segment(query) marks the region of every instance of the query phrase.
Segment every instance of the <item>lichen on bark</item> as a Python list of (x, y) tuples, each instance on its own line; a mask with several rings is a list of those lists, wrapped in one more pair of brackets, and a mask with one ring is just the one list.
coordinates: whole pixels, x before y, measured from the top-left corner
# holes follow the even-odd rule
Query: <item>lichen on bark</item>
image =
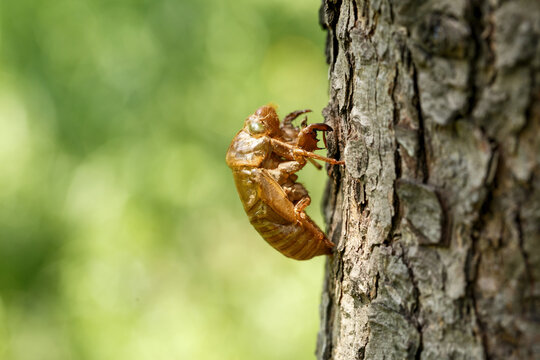
[(330, 238), (336, 243), (335, 254), (328, 260), (321, 305), (321, 325), (317, 347), (317, 359), (527, 359), (539, 354), (539, 326), (540, 228), (540, 89), (540, 1), (530, 0), (504, 2), (493, 0), (397, 1), (323, 0), (319, 18), (327, 33), (330, 101), (323, 114), (335, 131), (329, 141), (329, 153), (346, 161), (345, 169), (331, 168), (324, 209)]

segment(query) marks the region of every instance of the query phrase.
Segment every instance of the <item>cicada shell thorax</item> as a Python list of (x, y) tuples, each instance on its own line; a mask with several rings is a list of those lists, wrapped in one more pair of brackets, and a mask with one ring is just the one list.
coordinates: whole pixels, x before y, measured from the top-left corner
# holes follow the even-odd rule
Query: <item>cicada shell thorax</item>
[(271, 152), (271, 147), (269, 139), (265, 137), (254, 137), (244, 130), (240, 130), (235, 137), (229, 147), (226, 156), (227, 165), (231, 168), (253, 167), (257, 167), (268, 157)]

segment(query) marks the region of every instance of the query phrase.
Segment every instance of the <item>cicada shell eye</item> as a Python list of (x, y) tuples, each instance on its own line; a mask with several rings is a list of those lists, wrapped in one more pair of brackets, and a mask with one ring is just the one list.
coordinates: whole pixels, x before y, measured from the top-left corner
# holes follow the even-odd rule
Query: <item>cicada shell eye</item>
[(270, 105), (266, 105), (259, 108), (253, 115), (254, 116), (259, 118), (263, 123), (267, 131), (268, 135), (272, 136), (280, 133), (280, 121), (278, 116), (276, 112), (275, 106)]
[(267, 131), (266, 127), (264, 123), (258, 119), (249, 119), (248, 124), (248, 131), (253, 135), (261, 135), (265, 133)]

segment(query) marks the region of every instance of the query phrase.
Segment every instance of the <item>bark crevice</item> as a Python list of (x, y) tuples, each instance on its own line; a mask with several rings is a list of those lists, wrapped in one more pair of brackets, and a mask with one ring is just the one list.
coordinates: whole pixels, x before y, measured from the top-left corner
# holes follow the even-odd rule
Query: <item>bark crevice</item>
[(412, 66), (413, 70), (412, 79), (414, 93), (413, 97), (411, 101), (416, 110), (418, 119), (418, 134), (419, 142), (417, 151), (416, 156), (418, 159), (418, 171), (421, 175), (422, 184), (423, 183), (427, 184), (429, 181), (429, 165), (428, 167), (429, 150), (428, 143), (426, 139), (425, 123), (424, 118), (422, 111), (421, 103), (418, 86), (418, 75), (416, 67), (413, 62)]

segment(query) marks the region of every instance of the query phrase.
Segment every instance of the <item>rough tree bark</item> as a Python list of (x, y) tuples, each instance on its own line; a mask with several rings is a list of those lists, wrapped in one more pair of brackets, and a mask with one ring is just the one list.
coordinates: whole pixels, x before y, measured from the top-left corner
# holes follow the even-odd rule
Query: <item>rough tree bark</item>
[(323, 115), (335, 131), (329, 141), (329, 153), (346, 161), (346, 168), (333, 167), (324, 205), (329, 237), (337, 244), (335, 255), (328, 260), (321, 307), (321, 325), (317, 349), (318, 359), (540, 359), (539, 316), (540, 226), (540, 1), (458, 0), (432, 1), (398, 0), (322, 0), (321, 23), (328, 33), (327, 57), (330, 68), (330, 102)]

